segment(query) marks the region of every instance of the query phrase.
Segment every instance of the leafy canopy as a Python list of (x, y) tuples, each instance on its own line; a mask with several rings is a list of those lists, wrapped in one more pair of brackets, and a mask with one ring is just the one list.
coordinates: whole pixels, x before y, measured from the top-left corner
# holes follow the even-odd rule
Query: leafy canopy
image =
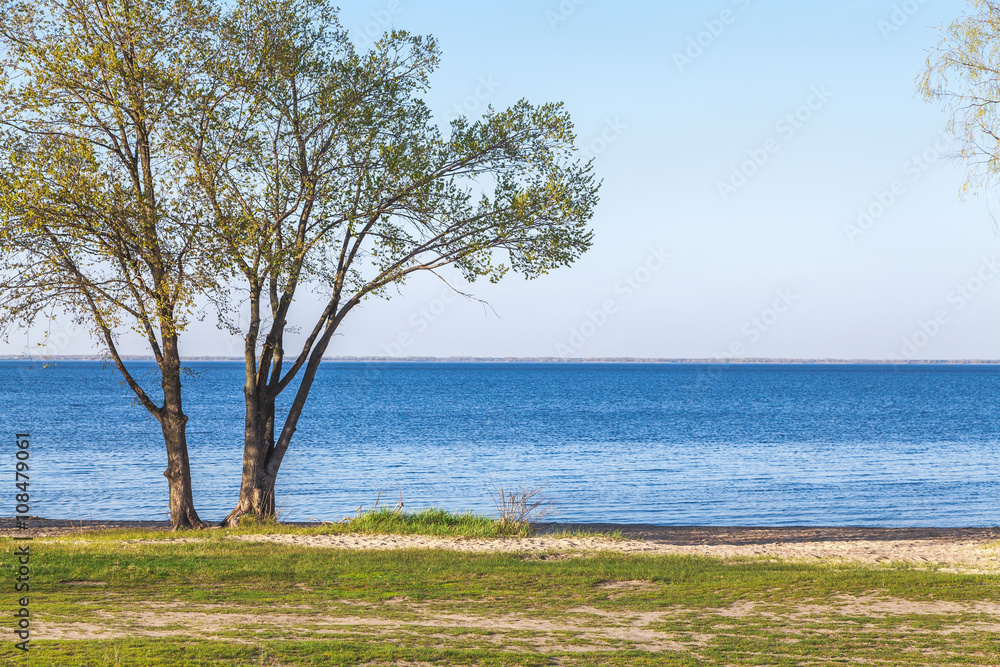
[(142, 403), (159, 417), (159, 410), (123, 366), (116, 346), (122, 330), (132, 330), (145, 339), (166, 376), (177, 374), (176, 339), (187, 323), (196, 299), (225, 281), (227, 263), (219, 261), (211, 221), (200, 206), (190, 176), (190, 164), (179, 142), (192, 96), (192, 82), (206, 71), (201, 45), (213, 35), (219, 20), (217, 9), (198, 0), (73, 0), (9, 1), (0, 1), (0, 39), (3, 49), (0, 89), (0, 324), (4, 332), (64, 310), (86, 324), (104, 344)]
[(927, 58), (925, 70), (918, 80), (918, 90), (927, 101), (942, 102), (949, 113), (949, 129), (958, 140), (958, 156), (968, 164), (968, 174), (963, 191), (974, 191), (994, 184), (1000, 176), (1000, 72), (1000, 3), (987, 0), (969, 0), (969, 10), (943, 29), (940, 41)]
[[(482, 119), (457, 118), (443, 134), (422, 99), (441, 57), (435, 39), (392, 30), (365, 53), (358, 53), (336, 20), (336, 11), (327, 0), (240, 0), (212, 42), (203, 44), (209, 68), (201, 77), (185, 144), (193, 165), (195, 186), (211, 214), (228, 259), (242, 277), (237, 298), (222, 304), (223, 314), (242, 313), (242, 303), (249, 302), (248, 347), (261, 335), (267, 337), (251, 370), (273, 395), (283, 389), (311, 354), (321, 354), (343, 317), (368, 295), (384, 295), (413, 273), (455, 265), (469, 282), (484, 277), (495, 282), (511, 270), (530, 278), (571, 263), (592, 245), (588, 226), (599, 191), (588, 163), (576, 162), (572, 124), (561, 104), (533, 105), (523, 100), (502, 112), (489, 108)], [(327, 297), (326, 307), (286, 376), (279, 380), (288, 308), (301, 284), (317, 285)], [(265, 333), (260, 328), (265, 319), (272, 324)]]

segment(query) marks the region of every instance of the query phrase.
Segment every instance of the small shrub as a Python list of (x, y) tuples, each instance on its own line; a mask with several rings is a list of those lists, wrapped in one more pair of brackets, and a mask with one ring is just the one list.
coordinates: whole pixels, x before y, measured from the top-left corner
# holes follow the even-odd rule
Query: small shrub
[(508, 532), (512, 535), (522, 533), (526, 530), (530, 531), (531, 524), (540, 521), (551, 514), (554, 509), (554, 504), (542, 496), (545, 487), (526, 488), (520, 485), (514, 490), (506, 489), (491, 479), (491, 486), (486, 487), (498, 515), (497, 521), (503, 532)]

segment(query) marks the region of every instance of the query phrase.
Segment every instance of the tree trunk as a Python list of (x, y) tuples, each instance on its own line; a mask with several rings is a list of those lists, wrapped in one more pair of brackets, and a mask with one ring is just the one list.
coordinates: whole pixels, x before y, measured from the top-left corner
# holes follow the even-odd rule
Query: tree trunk
[(275, 501), (275, 487), (276, 475), (269, 475), (262, 469), (260, 474), (242, 483), (239, 503), (230, 513), (220, 525), (224, 527), (236, 527), (244, 516), (252, 516), (259, 520), (268, 521), (277, 519), (277, 509)]
[(275, 486), (276, 474), (269, 474), (267, 469), (270, 456), (273, 452), (274, 400), (267, 401), (257, 394), (256, 383), (248, 379), (245, 389), (246, 408), (243, 467), (239, 501), (236, 506), (224, 520), (221, 525), (225, 527), (237, 527), (243, 515), (251, 515), (260, 520), (276, 520)]
[(168, 466), (163, 475), (168, 479), (169, 495), (169, 505), (172, 525), (175, 530), (182, 528), (203, 528), (208, 526), (198, 516), (193, 501), (193, 495), (185, 429), (187, 417), (181, 413), (165, 413), (161, 423), (167, 451)]
[(181, 398), (180, 359), (175, 336), (164, 336), (163, 357), (160, 365), (164, 398), (164, 402), (160, 417), (160, 421), (167, 451), (167, 468), (163, 474), (168, 480), (171, 521), (174, 530), (182, 528), (204, 528), (209, 525), (200, 519), (194, 507), (189, 458), (186, 437), (186, 425), (188, 418), (183, 412)]
[[(245, 350), (247, 366), (246, 382), (244, 391), (246, 403), (244, 461), (239, 503), (222, 523), (222, 527), (236, 527), (243, 515), (254, 514), (258, 519), (273, 520), (278, 519), (275, 498), (275, 484), (279, 468), (297, 425), (323, 355), (342, 318), (357, 304), (354, 302), (340, 313), (327, 327), (310, 354), (300, 383), (285, 419), (279, 439), (275, 441), (276, 410), (274, 393), (280, 377), (281, 363), (277, 362), (271, 386), (259, 386), (253, 363), (255, 338), (249, 335)], [(280, 320), (271, 326), (284, 326)]]

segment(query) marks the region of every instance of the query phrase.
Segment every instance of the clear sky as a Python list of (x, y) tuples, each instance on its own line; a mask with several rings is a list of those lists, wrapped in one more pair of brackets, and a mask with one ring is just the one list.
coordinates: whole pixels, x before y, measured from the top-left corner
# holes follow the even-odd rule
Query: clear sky
[[(596, 245), (578, 264), (532, 282), (514, 279), (467, 288), (493, 308), (449, 295), (435, 279), (415, 280), (389, 302), (371, 302), (350, 315), (328, 355), (730, 357), (1000, 359), (1000, 267), (991, 263), (1000, 251), (987, 197), (959, 199), (965, 166), (950, 160), (943, 110), (916, 97), (915, 82), (941, 27), (967, 8), (959, 0), (875, 0), (839, 3), (744, 0), (677, 2), (574, 0), (494, 1), (376, 0), (346, 3), (341, 18), (360, 46), (388, 25), (438, 37), (444, 55), (428, 102), (444, 124), (457, 107), (476, 117), (489, 104), (503, 108), (524, 96), (533, 102), (564, 101), (576, 122), (580, 146), (593, 154), (604, 185), (594, 225)], [(209, 320), (196, 326), (181, 350), (188, 355), (239, 355), (239, 341), (216, 330)], [(67, 328), (49, 353), (91, 352), (90, 341)], [(14, 336), (3, 351), (16, 354), (25, 349), (25, 338)]]

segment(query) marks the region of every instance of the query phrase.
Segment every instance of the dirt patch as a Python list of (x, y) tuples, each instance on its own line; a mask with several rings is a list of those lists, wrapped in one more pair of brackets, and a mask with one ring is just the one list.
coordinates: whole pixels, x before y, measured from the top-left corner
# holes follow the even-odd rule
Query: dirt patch
[(604, 581), (599, 583), (598, 587), (605, 590), (614, 591), (625, 591), (651, 589), (657, 587), (654, 582), (643, 580), (634, 580), (632, 581)]
[[(800, 629), (837, 635), (840, 631), (820, 626), (837, 623), (845, 616), (879, 619), (911, 615), (957, 616), (976, 615), (981, 618), (972, 623), (957, 622), (934, 629), (894, 628), (893, 633), (940, 635), (975, 632), (996, 633), (1000, 628), (1000, 603), (921, 602), (890, 598), (840, 596), (829, 605), (801, 604), (777, 610), (764, 603), (739, 602), (727, 607), (694, 610), (678, 607), (642, 612), (604, 610), (592, 607), (573, 608), (554, 619), (509, 614), (483, 615), (437, 612), (399, 597), (385, 602), (415, 617), (405, 620), (330, 614), (326, 609), (307, 616), (255, 611), (212, 613), (205, 608), (168, 609), (166, 605), (145, 605), (141, 609), (113, 614), (101, 611), (88, 623), (56, 623), (38, 619), (39, 634), (51, 640), (90, 640), (135, 637), (185, 637), (236, 641), (235, 634), (247, 637), (281, 628), (283, 636), (303, 638), (362, 633), (375, 639), (412, 635), (427, 638), (439, 635), (444, 644), (458, 633), (483, 645), (516, 650), (520, 647), (540, 651), (601, 651), (627, 647), (636, 650), (676, 652), (695, 651), (709, 644), (715, 635), (670, 632), (656, 627), (658, 623), (696, 612), (701, 619), (781, 619), (786, 633), (797, 635)], [(609, 590), (628, 590), (628, 586), (649, 586), (650, 582), (607, 582), (603, 585), (626, 585)], [(719, 624), (713, 630), (726, 633), (736, 626)]]
[[(467, 629), (484, 643), (516, 649), (517, 644), (526, 644), (533, 650), (589, 651), (610, 649), (624, 641), (637, 650), (658, 651), (682, 651), (691, 648), (668, 634), (644, 628), (652, 618), (649, 614), (625, 618), (623, 623), (602, 623), (597, 626), (571, 614), (561, 621), (550, 621), (512, 615), (486, 618), (453, 614), (424, 614), (421, 619), (404, 621), (389, 619), (318, 615), (306, 618), (279, 614), (168, 612), (162, 610), (129, 612), (113, 616), (101, 613), (106, 625), (38, 621), (39, 634), (53, 640), (103, 640), (133, 637), (158, 637), (175, 636), (208, 639), (226, 639), (225, 635), (238, 631), (249, 636), (258, 631), (280, 628), (285, 637), (312, 637), (358, 631), (378, 637), (404, 633), (416, 634), (426, 638), (435, 630)], [(565, 643), (566, 636), (572, 636), (575, 641), (571, 646)], [(444, 642), (454, 636), (441, 634)]]
[(829, 605), (799, 605), (794, 613), (798, 616), (821, 615), (825, 616), (834, 615), (864, 616), (871, 618), (883, 618), (889, 616), (914, 615), (945, 615), (974, 614), (992, 616), (1000, 619), (1000, 602), (975, 602), (963, 603), (943, 601), (919, 601), (894, 598), (878, 598), (865, 596), (859, 597), (842, 595), (836, 597), (834, 603)]
[(108, 585), (107, 582), (99, 581), (85, 581), (66, 580), (58, 582), (65, 585), (80, 586), (96, 586), (96, 587)]
[(386, 605), (395, 606), (400, 605), (409, 601), (409, 598), (405, 596), (397, 596), (391, 598), (385, 599), (382, 603)]

